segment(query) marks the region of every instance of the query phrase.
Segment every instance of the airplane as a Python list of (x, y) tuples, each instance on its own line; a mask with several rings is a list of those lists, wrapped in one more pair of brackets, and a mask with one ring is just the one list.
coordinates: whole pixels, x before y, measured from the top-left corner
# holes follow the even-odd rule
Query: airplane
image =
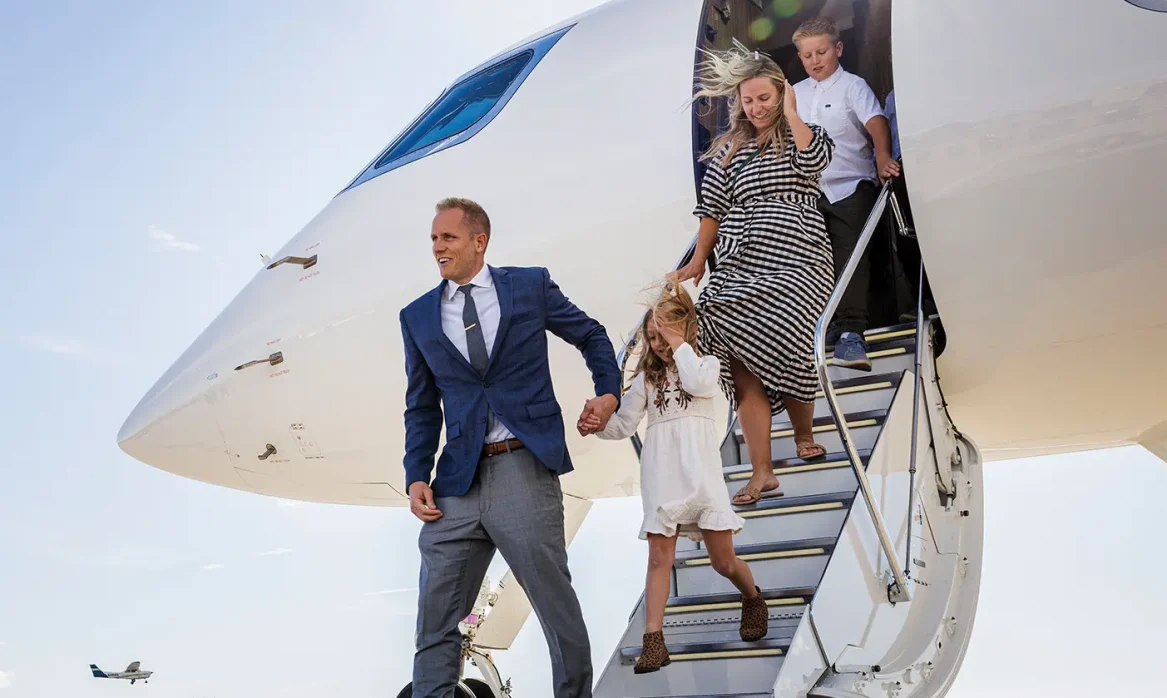
[(124, 672), (107, 673), (103, 671), (95, 664), (91, 664), (90, 668), (94, 677), (98, 678), (119, 679), (129, 679), (131, 686), (141, 679), (146, 684), (154, 672), (140, 670), (140, 661), (134, 661), (129, 664)]
[[(710, 572), (702, 551), (679, 545), (666, 633), (674, 665), (653, 675), (632, 676), (644, 616), (639, 602), (607, 666), (597, 668), (596, 697), (722, 695), (943, 697), (959, 672), (976, 614), (983, 554), (984, 463), (1134, 444), (1167, 457), (1167, 373), (1156, 365), (1153, 348), (1167, 344), (1167, 245), (1160, 205), (1167, 137), (1167, 4), (1161, 0), (614, 0), (516, 43), (454, 81), (285, 244), (145, 394), (118, 431), (118, 446), (142, 463), (191, 479), (280, 498), (351, 505), (408, 506), (402, 466), (405, 375), (397, 312), (439, 281), (427, 260), (433, 203), (447, 196), (468, 196), (484, 204), (495, 226), (487, 261), (496, 264), (546, 266), (571, 299), (606, 326), (623, 363), (639, 349), (628, 341), (642, 314), (640, 290), (685, 259), (694, 237), (703, 145), (720, 124), (717, 113), (691, 101), (698, 50), (742, 46), (767, 52), (793, 77), (800, 69), (789, 39), (796, 25), (810, 16), (830, 15), (843, 31), (843, 66), (867, 79), (882, 98), (894, 83), (907, 198), (883, 188), (859, 252), (889, 219), (902, 236), (901, 205), (909, 202), (937, 313), (867, 332), (875, 368), (867, 375), (830, 365), (820, 319), (814, 359), (822, 382), (815, 427), (831, 454), (818, 464), (795, 459), (781, 414), (773, 424), (774, 464), (786, 494), (743, 511), (749, 523), (735, 543), (748, 556), (773, 611), (771, 635), (753, 646), (735, 641), (720, 628), (736, 599)], [(638, 494), (638, 447), (583, 439), (567, 431), (576, 470), (562, 479), (568, 543), (597, 499)], [(508, 695), (491, 652), (508, 648), (531, 611), (521, 589), (508, 573), (474, 625), (466, 653), (488, 684), (465, 695)], [(574, 348), (551, 340), (549, 350), (561, 412), (573, 416), (592, 392), (591, 379)], [(748, 477), (749, 462), (735, 418), (727, 413), (723, 462), (731, 493)], [(851, 279), (845, 270), (832, 302)]]

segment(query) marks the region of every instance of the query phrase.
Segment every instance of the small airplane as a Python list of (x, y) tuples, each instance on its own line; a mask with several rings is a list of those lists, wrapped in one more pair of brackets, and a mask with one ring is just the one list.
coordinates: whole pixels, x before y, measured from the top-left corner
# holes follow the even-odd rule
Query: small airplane
[(98, 678), (121, 679), (128, 679), (132, 686), (137, 680), (141, 680), (146, 684), (153, 671), (140, 671), (140, 661), (134, 661), (129, 664), (124, 672), (107, 673), (103, 671), (95, 664), (90, 665), (94, 677)]

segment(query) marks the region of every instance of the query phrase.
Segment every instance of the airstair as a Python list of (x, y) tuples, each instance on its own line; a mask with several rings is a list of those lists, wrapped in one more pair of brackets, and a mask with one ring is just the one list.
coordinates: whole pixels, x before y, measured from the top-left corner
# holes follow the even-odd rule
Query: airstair
[[(873, 369), (866, 373), (830, 365), (819, 322), (819, 371), (831, 394), (820, 391), (815, 410), (815, 439), (827, 449), (827, 456), (811, 460), (797, 459), (791, 424), (780, 414), (771, 427), (773, 467), (783, 493), (737, 509), (747, 525), (735, 538), (736, 551), (750, 566), (770, 609), (769, 633), (758, 642), (742, 642), (738, 635), (740, 596), (732, 584), (714, 571), (702, 545), (679, 538), (663, 631), (673, 663), (652, 674), (633, 673), (644, 628), (643, 596), (632, 612), (627, 628), (595, 686), (595, 698), (802, 698), (898, 698), (943, 696), (957, 673), (970, 635), (979, 589), (982, 540), (981, 465), (976, 447), (955, 429), (945, 407), (934, 360), (938, 320), (919, 316), (916, 323), (867, 331)], [(724, 484), (731, 495), (747, 482), (751, 469), (748, 450), (736, 420), (731, 419), (722, 450)], [(885, 186), (857, 249), (862, 252), (892, 194)], [(836, 290), (826, 316), (831, 314), (842, 292)], [(851, 263), (839, 288), (850, 278)]]

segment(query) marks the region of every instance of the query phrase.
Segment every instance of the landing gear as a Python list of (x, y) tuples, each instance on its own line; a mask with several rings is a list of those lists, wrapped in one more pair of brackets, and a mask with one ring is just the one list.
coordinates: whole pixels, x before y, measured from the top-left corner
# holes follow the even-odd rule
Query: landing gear
[[(511, 698), (511, 684), (509, 679), (504, 682), (492, 660), (489, 650), (475, 646), (474, 641), (478, 629), (485, 620), (486, 613), (497, 601), (498, 594), (491, 591), (489, 578), (484, 578), (479, 595), (470, 614), (459, 625), (462, 635), (460, 679), (454, 693), (455, 698)], [(485, 680), (463, 677), (463, 669), (467, 660), (476, 667)], [(402, 689), (396, 698), (413, 698), (412, 682)]]

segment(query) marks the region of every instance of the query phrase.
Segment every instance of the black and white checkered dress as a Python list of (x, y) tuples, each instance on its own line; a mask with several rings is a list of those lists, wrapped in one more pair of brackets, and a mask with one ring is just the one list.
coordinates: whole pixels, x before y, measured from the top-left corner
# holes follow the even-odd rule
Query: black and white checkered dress
[(700, 352), (717, 356), (721, 362), (720, 383), (736, 409), (729, 358), (737, 359), (764, 383), (773, 415), (783, 410), (783, 395), (806, 401), (814, 400), (818, 386), (813, 357), (814, 328), (833, 290), (834, 276), (831, 245), (823, 218), (817, 207), (819, 174), (828, 166), (835, 146), (824, 130), (811, 123), (813, 138), (807, 149), (798, 151), (790, 137), (783, 155), (771, 148), (755, 156), (756, 144), (743, 146), (726, 167), (720, 164), (725, 151), (709, 162), (695, 215), (721, 221), (711, 260), (716, 266), (698, 299)]

